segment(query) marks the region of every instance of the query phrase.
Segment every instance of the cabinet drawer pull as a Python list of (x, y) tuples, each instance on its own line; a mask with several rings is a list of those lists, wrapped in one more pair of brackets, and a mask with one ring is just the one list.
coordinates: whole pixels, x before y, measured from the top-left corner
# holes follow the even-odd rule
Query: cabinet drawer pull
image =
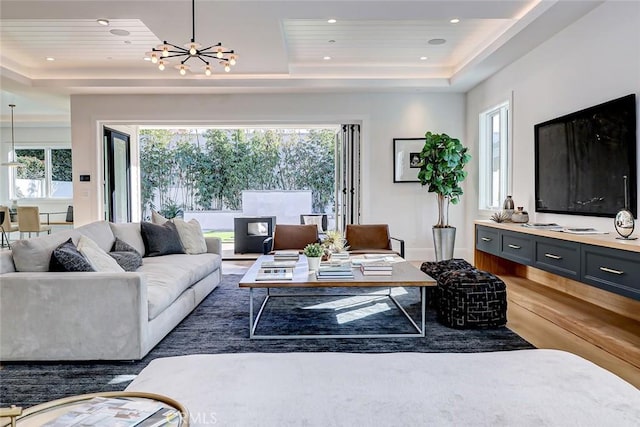
[(493, 241), (492, 240), (492, 239), (487, 237), (482, 237), (481, 240), (487, 242)]
[(508, 247), (514, 249), (521, 249), (521, 246), (510, 244), (508, 244)]
[(605, 267), (600, 267), (600, 270), (606, 272), (618, 275), (620, 275), (624, 274), (624, 271), (612, 269)]
[(552, 259), (559, 260), (563, 258), (560, 256), (548, 253), (545, 253), (545, 257), (547, 257)]

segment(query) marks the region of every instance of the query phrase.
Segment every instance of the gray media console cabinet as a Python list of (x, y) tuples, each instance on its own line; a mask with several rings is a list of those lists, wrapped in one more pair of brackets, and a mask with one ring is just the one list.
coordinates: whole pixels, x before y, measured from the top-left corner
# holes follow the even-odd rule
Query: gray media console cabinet
[(583, 235), (527, 228), (519, 224), (500, 224), (489, 221), (475, 221), (474, 265), (478, 268), (489, 271), (501, 277), (507, 286), (509, 326), (516, 328), (521, 335), (537, 347), (562, 349), (576, 353), (614, 372), (640, 388), (640, 240), (624, 241), (615, 239), (616, 234)]

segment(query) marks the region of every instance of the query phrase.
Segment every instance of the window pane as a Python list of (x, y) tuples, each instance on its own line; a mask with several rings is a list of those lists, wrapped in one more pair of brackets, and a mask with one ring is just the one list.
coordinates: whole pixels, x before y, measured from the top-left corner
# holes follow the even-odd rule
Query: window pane
[(51, 189), (50, 197), (56, 197), (70, 198), (73, 196), (72, 179), (72, 162), (71, 149), (51, 149), (51, 166), (52, 170)]
[(500, 118), (500, 114), (496, 113), (491, 118), (491, 138), (492, 142), (491, 151), (492, 156), (491, 161), (492, 168), (491, 169), (492, 176), (491, 181), (491, 206), (500, 206), (500, 165), (501, 155), (500, 148), (501, 150)]
[(16, 158), (18, 162), (22, 163), (22, 167), (17, 168), (16, 179), (15, 198), (36, 198), (45, 197), (45, 149), (16, 149)]

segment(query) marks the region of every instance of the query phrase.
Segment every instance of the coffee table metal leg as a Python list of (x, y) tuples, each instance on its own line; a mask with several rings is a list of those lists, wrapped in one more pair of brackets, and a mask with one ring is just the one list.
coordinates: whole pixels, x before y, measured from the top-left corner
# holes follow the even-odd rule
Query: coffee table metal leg
[(254, 320), (253, 313), (253, 292), (254, 288), (250, 288), (250, 338), (254, 338), (256, 329), (259, 323), (261, 316), (266, 305), (271, 296), (267, 289), (267, 293)]

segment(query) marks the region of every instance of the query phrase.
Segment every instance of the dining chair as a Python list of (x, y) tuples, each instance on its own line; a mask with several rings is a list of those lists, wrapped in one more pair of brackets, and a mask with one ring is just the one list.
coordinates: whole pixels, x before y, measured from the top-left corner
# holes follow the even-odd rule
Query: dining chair
[[(404, 240), (389, 236), (389, 228), (387, 224), (347, 224), (345, 232), (345, 238), (349, 247), (349, 253), (354, 254), (375, 253), (382, 254), (386, 253), (393, 254), (397, 254), (404, 259), (405, 245)], [(392, 239), (400, 243), (400, 252), (395, 251), (392, 246)]]
[(51, 232), (51, 225), (44, 225), (40, 223), (39, 206), (18, 206), (17, 210), (18, 222), (18, 226), (21, 240), (23, 237), (24, 233), (28, 233), (28, 236), (31, 237), (31, 233), (37, 233), (38, 236), (40, 232), (46, 231), (49, 235)]
[(11, 232), (18, 231), (18, 225), (11, 222), (10, 213), (10, 209), (6, 206), (0, 206), (0, 227), (2, 231), (1, 240), (1, 247), (7, 246), (10, 250), (11, 248), (9, 237)]

